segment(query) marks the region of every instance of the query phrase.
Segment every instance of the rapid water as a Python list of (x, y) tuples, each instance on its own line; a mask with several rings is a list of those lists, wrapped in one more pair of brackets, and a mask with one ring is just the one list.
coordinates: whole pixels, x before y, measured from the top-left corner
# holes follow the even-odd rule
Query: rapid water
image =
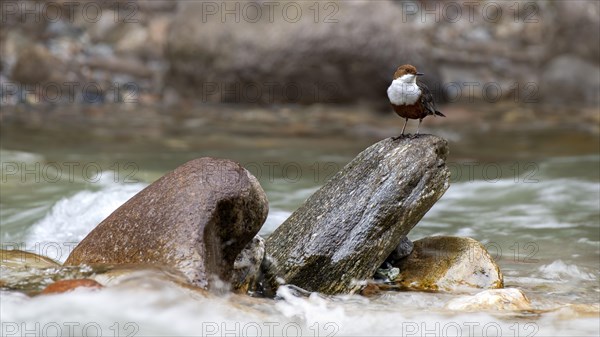
[[(328, 297), (315, 294), (305, 298), (284, 287), (279, 289), (279, 300), (256, 299), (229, 293), (207, 295), (178, 285), (158, 271), (142, 270), (111, 280), (111, 286), (101, 291), (80, 290), (58, 295), (29, 297), (15, 291), (0, 291), (2, 334), (8, 336), (38, 335), (139, 336), (179, 335), (246, 336), (359, 336), (381, 335), (402, 336), (551, 336), (596, 335), (600, 333), (598, 311), (600, 300), (600, 160), (596, 135), (582, 136), (575, 145), (572, 132), (546, 131), (519, 137), (511, 133), (443, 135), (450, 139), (451, 156), (448, 161), (452, 174), (451, 187), (408, 236), (413, 240), (432, 235), (455, 235), (472, 237), (482, 242), (500, 265), (505, 277), (505, 286), (519, 288), (529, 297), (535, 310), (526, 312), (493, 312), (471, 313), (453, 311), (447, 308), (448, 301), (473, 293), (454, 294), (413, 292), (390, 292), (369, 298), (356, 295)], [(99, 148), (94, 143), (71, 145), (49, 133), (28, 141), (4, 136), (0, 152), (3, 168), (0, 211), (2, 249), (18, 248), (64, 261), (72, 248), (104, 218), (120, 205), (161, 175), (190, 159), (206, 155), (232, 158), (242, 163), (259, 178), (269, 198), (270, 214), (260, 234), (266, 237), (328, 178), (364, 148), (379, 139), (322, 138), (317, 141), (302, 138), (254, 139), (258, 150), (248, 151), (241, 142), (232, 141), (216, 149), (214, 143), (223, 144), (223, 139), (201, 145), (171, 139), (164, 148), (152, 145), (111, 143)], [(0, 280), (23, 277), (4, 269)]]

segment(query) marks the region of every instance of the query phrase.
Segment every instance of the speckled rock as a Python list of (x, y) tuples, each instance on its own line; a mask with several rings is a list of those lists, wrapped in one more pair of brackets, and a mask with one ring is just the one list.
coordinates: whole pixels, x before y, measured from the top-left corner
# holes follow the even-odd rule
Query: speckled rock
[(485, 288), (503, 288), (503, 276), (498, 266), (482, 244), (472, 238), (444, 236), (434, 236), (421, 239), (414, 242), (414, 248), (411, 254), (407, 257), (398, 261), (394, 266), (400, 268), (400, 273), (395, 280), (396, 284), (404, 288), (419, 290), (429, 290), (452, 291), (462, 287)]
[(445, 165), (448, 149), (446, 140), (430, 135), (422, 135), (418, 137), (406, 137), (395, 140), (386, 139), (375, 144), (362, 152), (316, 192), (277, 229), (267, 240), (267, 257), (263, 268), (266, 273), (266, 284), (272, 293), (280, 283), (292, 284), (307, 290), (330, 294), (353, 292), (359, 288), (358, 281), (370, 279), (378, 268), (406, 235), (443, 194), (449, 186), (449, 171)]
[(454, 299), (447, 303), (445, 307), (451, 310), (479, 312), (481, 311), (532, 310), (530, 301), (521, 290), (514, 288), (506, 288), (504, 289), (496, 289), (486, 290), (471, 296), (462, 296)]
[(201, 158), (186, 163), (159, 179), (129, 200), (98, 225), (74, 250), (66, 261), (64, 265), (95, 264), (157, 264), (175, 268), (183, 273), (191, 284), (207, 288), (213, 275), (229, 283), (236, 257), (258, 232), (265, 220), (268, 212), (267, 198), (256, 178), (237, 163), (225, 159)]
[(243, 293), (257, 289), (260, 277), (261, 267), (265, 254), (265, 240), (259, 236), (255, 236), (253, 240), (247, 245), (237, 257), (234, 263), (234, 269), (232, 279), (232, 285), (235, 290)]

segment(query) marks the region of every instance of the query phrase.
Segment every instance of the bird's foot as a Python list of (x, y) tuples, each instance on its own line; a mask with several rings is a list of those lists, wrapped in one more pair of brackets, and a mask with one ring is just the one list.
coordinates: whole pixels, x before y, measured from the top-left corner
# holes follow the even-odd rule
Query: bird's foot
[(401, 139), (416, 139), (420, 137), (422, 135), (418, 133), (414, 133), (416, 134), (402, 134), (396, 137), (394, 137), (390, 138), (394, 141)]

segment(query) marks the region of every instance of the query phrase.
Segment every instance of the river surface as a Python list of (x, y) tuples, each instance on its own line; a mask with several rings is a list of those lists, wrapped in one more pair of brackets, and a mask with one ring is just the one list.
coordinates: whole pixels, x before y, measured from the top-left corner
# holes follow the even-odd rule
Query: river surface
[[(505, 286), (519, 288), (529, 297), (535, 310), (524, 312), (456, 312), (445, 307), (450, 300), (473, 293), (390, 292), (368, 298), (357, 295), (326, 297), (315, 294), (305, 298), (281, 287), (278, 300), (254, 299), (229, 293), (204, 295), (166, 280), (159, 272), (139, 270), (101, 291), (78, 290), (66, 294), (29, 297), (15, 290), (0, 290), (1, 302), (2, 335), (89, 335), (120, 336), (203, 335), (365, 336), (376, 335), (407, 336), (525, 336), (600, 335), (598, 308), (600, 301), (600, 163), (598, 135), (575, 128), (458, 128), (452, 131), (442, 125), (423, 130), (448, 138), (450, 149), (448, 165), (452, 173), (451, 187), (408, 236), (413, 240), (432, 235), (469, 236), (483, 243), (499, 264), (505, 278)], [(0, 213), (2, 248), (27, 250), (63, 262), (74, 245), (116, 208), (160, 176), (191, 159), (203, 156), (223, 157), (239, 161), (258, 177), (270, 200), (270, 214), (260, 234), (268, 237), (305, 199), (364, 148), (400, 130), (401, 120), (379, 134), (330, 132), (320, 134), (253, 132), (239, 134), (239, 128), (214, 128), (198, 123), (194, 132), (172, 130), (160, 136), (100, 135), (73, 129), (47, 131), (11, 124), (2, 126), (0, 151), (2, 166)], [(1, 282), (31, 282), (31, 272), (2, 268)], [(41, 277), (33, 287), (52, 282), (50, 278)]]

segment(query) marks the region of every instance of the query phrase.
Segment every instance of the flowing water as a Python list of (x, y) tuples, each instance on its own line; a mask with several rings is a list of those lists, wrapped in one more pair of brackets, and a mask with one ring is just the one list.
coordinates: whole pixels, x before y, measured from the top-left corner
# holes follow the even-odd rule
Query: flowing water
[[(178, 285), (159, 271), (140, 270), (115, 279), (112, 286), (100, 291), (80, 289), (66, 294), (29, 297), (18, 291), (0, 289), (2, 336), (42, 335), (135, 336), (181, 335), (243, 336), (359, 336), (382, 335), (405, 336), (497, 336), (596, 335), (600, 334), (598, 310), (600, 299), (600, 161), (598, 136), (573, 129), (503, 131), (464, 129), (451, 133), (442, 128), (426, 130), (449, 139), (451, 153), (447, 163), (452, 172), (451, 187), (408, 236), (413, 240), (432, 235), (470, 236), (483, 243), (502, 268), (506, 287), (520, 288), (530, 299), (535, 310), (468, 313), (446, 309), (448, 301), (474, 293), (389, 292), (368, 298), (356, 295), (327, 297), (316, 294), (304, 298), (286, 287), (280, 289), (277, 300), (257, 299), (228, 293), (206, 294)], [(201, 156), (219, 156), (239, 161), (258, 177), (270, 200), (270, 214), (260, 234), (267, 236), (313, 192), (360, 151), (383, 137), (338, 133), (324, 133), (318, 137), (269, 135), (265, 133), (236, 134), (200, 126), (195, 134), (173, 132), (163, 137), (120, 137), (91, 135), (80, 131), (39, 131), (13, 125), (3, 125), (1, 150), (2, 172), (0, 212), (2, 249), (23, 249), (64, 262), (70, 250), (107, 215), (154, 180), (186, 161)], [(52, 280), (52, 270), (48, 274), (2, 268), (0, 282), (40, 288)]]

